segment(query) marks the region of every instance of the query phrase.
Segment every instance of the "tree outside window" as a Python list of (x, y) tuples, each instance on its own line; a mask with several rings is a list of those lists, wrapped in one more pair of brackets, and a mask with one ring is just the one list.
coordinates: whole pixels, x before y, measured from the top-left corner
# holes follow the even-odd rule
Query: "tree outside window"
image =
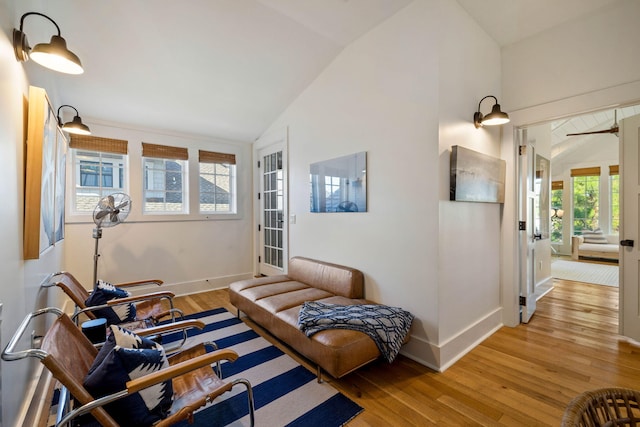
[(598, 175), (573, 176), (573, 230), (575, 234), (581, 234), (582, 230), (595, 230), (599, 225), (599, 186), (600, 182), (599, 169), (598, 167)]
[(618, 173), (614, 175), (610, 175), (609, 179), (610, 191), (610, 198), (611, 204), (610, 208), (611, 216), (611, 233), (615, 234), (619, 234), (620, 224), (620, 203), (619, 186), (620, 182)]
[(563, 193), (562, 181), (556, 182), (552, 182), (551, 203), (551, 231), (550, 235), (552, 243), (563, 243), (563, 221), (564, 211), (562, 207)]

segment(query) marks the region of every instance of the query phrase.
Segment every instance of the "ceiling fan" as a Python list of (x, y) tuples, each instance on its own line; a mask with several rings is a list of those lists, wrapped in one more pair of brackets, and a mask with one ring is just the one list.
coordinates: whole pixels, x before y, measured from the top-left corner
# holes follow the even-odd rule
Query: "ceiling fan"
[(614, 122), (611, 128), (609, 129), (604, 130), (592, 131), (576, 133), (570, 133), (565, 136), (577, 136), (581, 135), (598, 134), (605, 134), (609, 133), (614, 134), (618, 136), (619, 127), (617, 121), (617, 110), (614, 110)]

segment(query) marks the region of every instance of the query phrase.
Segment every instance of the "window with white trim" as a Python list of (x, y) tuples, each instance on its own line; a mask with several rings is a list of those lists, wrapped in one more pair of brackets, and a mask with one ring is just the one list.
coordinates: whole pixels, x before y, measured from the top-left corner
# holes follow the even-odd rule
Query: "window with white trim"
[(71, 134), (69, 147), (71, 147), (73, 168), (73, 189), (71, 206), (74, 213), (89, 213), (93, 211), (100, 199), (112, 193), (125, 191), (128, 171), (127, 166), (127, 141), (84, 135)]
[(620, 192), (619, 165), (611, 165), (609, 174), (610, 208), (610, 232), (613, 234), (618, 234), (620, 230)]
[(573, 233), (577, 234), (581, 234), (583, 230), (594, 230), (598, 228), (600, 218), (599, 214), (600, 182), (600, 168), (598, 167), (571, 169), (573, 201)]
[(187, 168), (188, 152), (186, 148), (166, 146), (146, 143), (142, 142), (143, 177), (143, 214), (188, 214), (188, 180)]
[(199, 212), (204, 214), (211, 213), (236, 213), (236, 162), (234, 154), (219, 153), (199, 150)]
[(563, 201), (563, 193), (564, 181), (552, 181), (551, 186), (551, 231), (550, 235), (552, 243), (556, 243), (563, 244), (563, 220), (564, 216)]

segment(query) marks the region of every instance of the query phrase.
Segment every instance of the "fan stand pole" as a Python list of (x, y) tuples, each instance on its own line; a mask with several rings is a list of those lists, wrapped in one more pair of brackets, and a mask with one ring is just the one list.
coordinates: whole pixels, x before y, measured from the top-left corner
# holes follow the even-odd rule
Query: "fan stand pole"
[(102, 236), (102, 229), (100, 228), (94, 228), (93, 231), (93, 237), (95, 240), (94, 264), (93, 277), (93, 285), (94, 289), (96, 288), (97, 284), (97, 271), (99, 255), (98, 250), (99, 240)]

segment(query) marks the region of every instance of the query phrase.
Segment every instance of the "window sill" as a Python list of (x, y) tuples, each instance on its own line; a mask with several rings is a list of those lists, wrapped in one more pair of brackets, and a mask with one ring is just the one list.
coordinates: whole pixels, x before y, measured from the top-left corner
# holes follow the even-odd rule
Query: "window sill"
[[(202, 221), (235, 220), (243, 219), (240, 214), (233, 214), (176, 214), (166, 215), (162, 214), (140, 215), (131, 215), (122, 223), (142, 223), (165, 222), (179, 222)], [(77, 214), (66, 215), (65, 222), (67, 224), (75, 224), (94, 223), (92, 216), (93, 215)]]

